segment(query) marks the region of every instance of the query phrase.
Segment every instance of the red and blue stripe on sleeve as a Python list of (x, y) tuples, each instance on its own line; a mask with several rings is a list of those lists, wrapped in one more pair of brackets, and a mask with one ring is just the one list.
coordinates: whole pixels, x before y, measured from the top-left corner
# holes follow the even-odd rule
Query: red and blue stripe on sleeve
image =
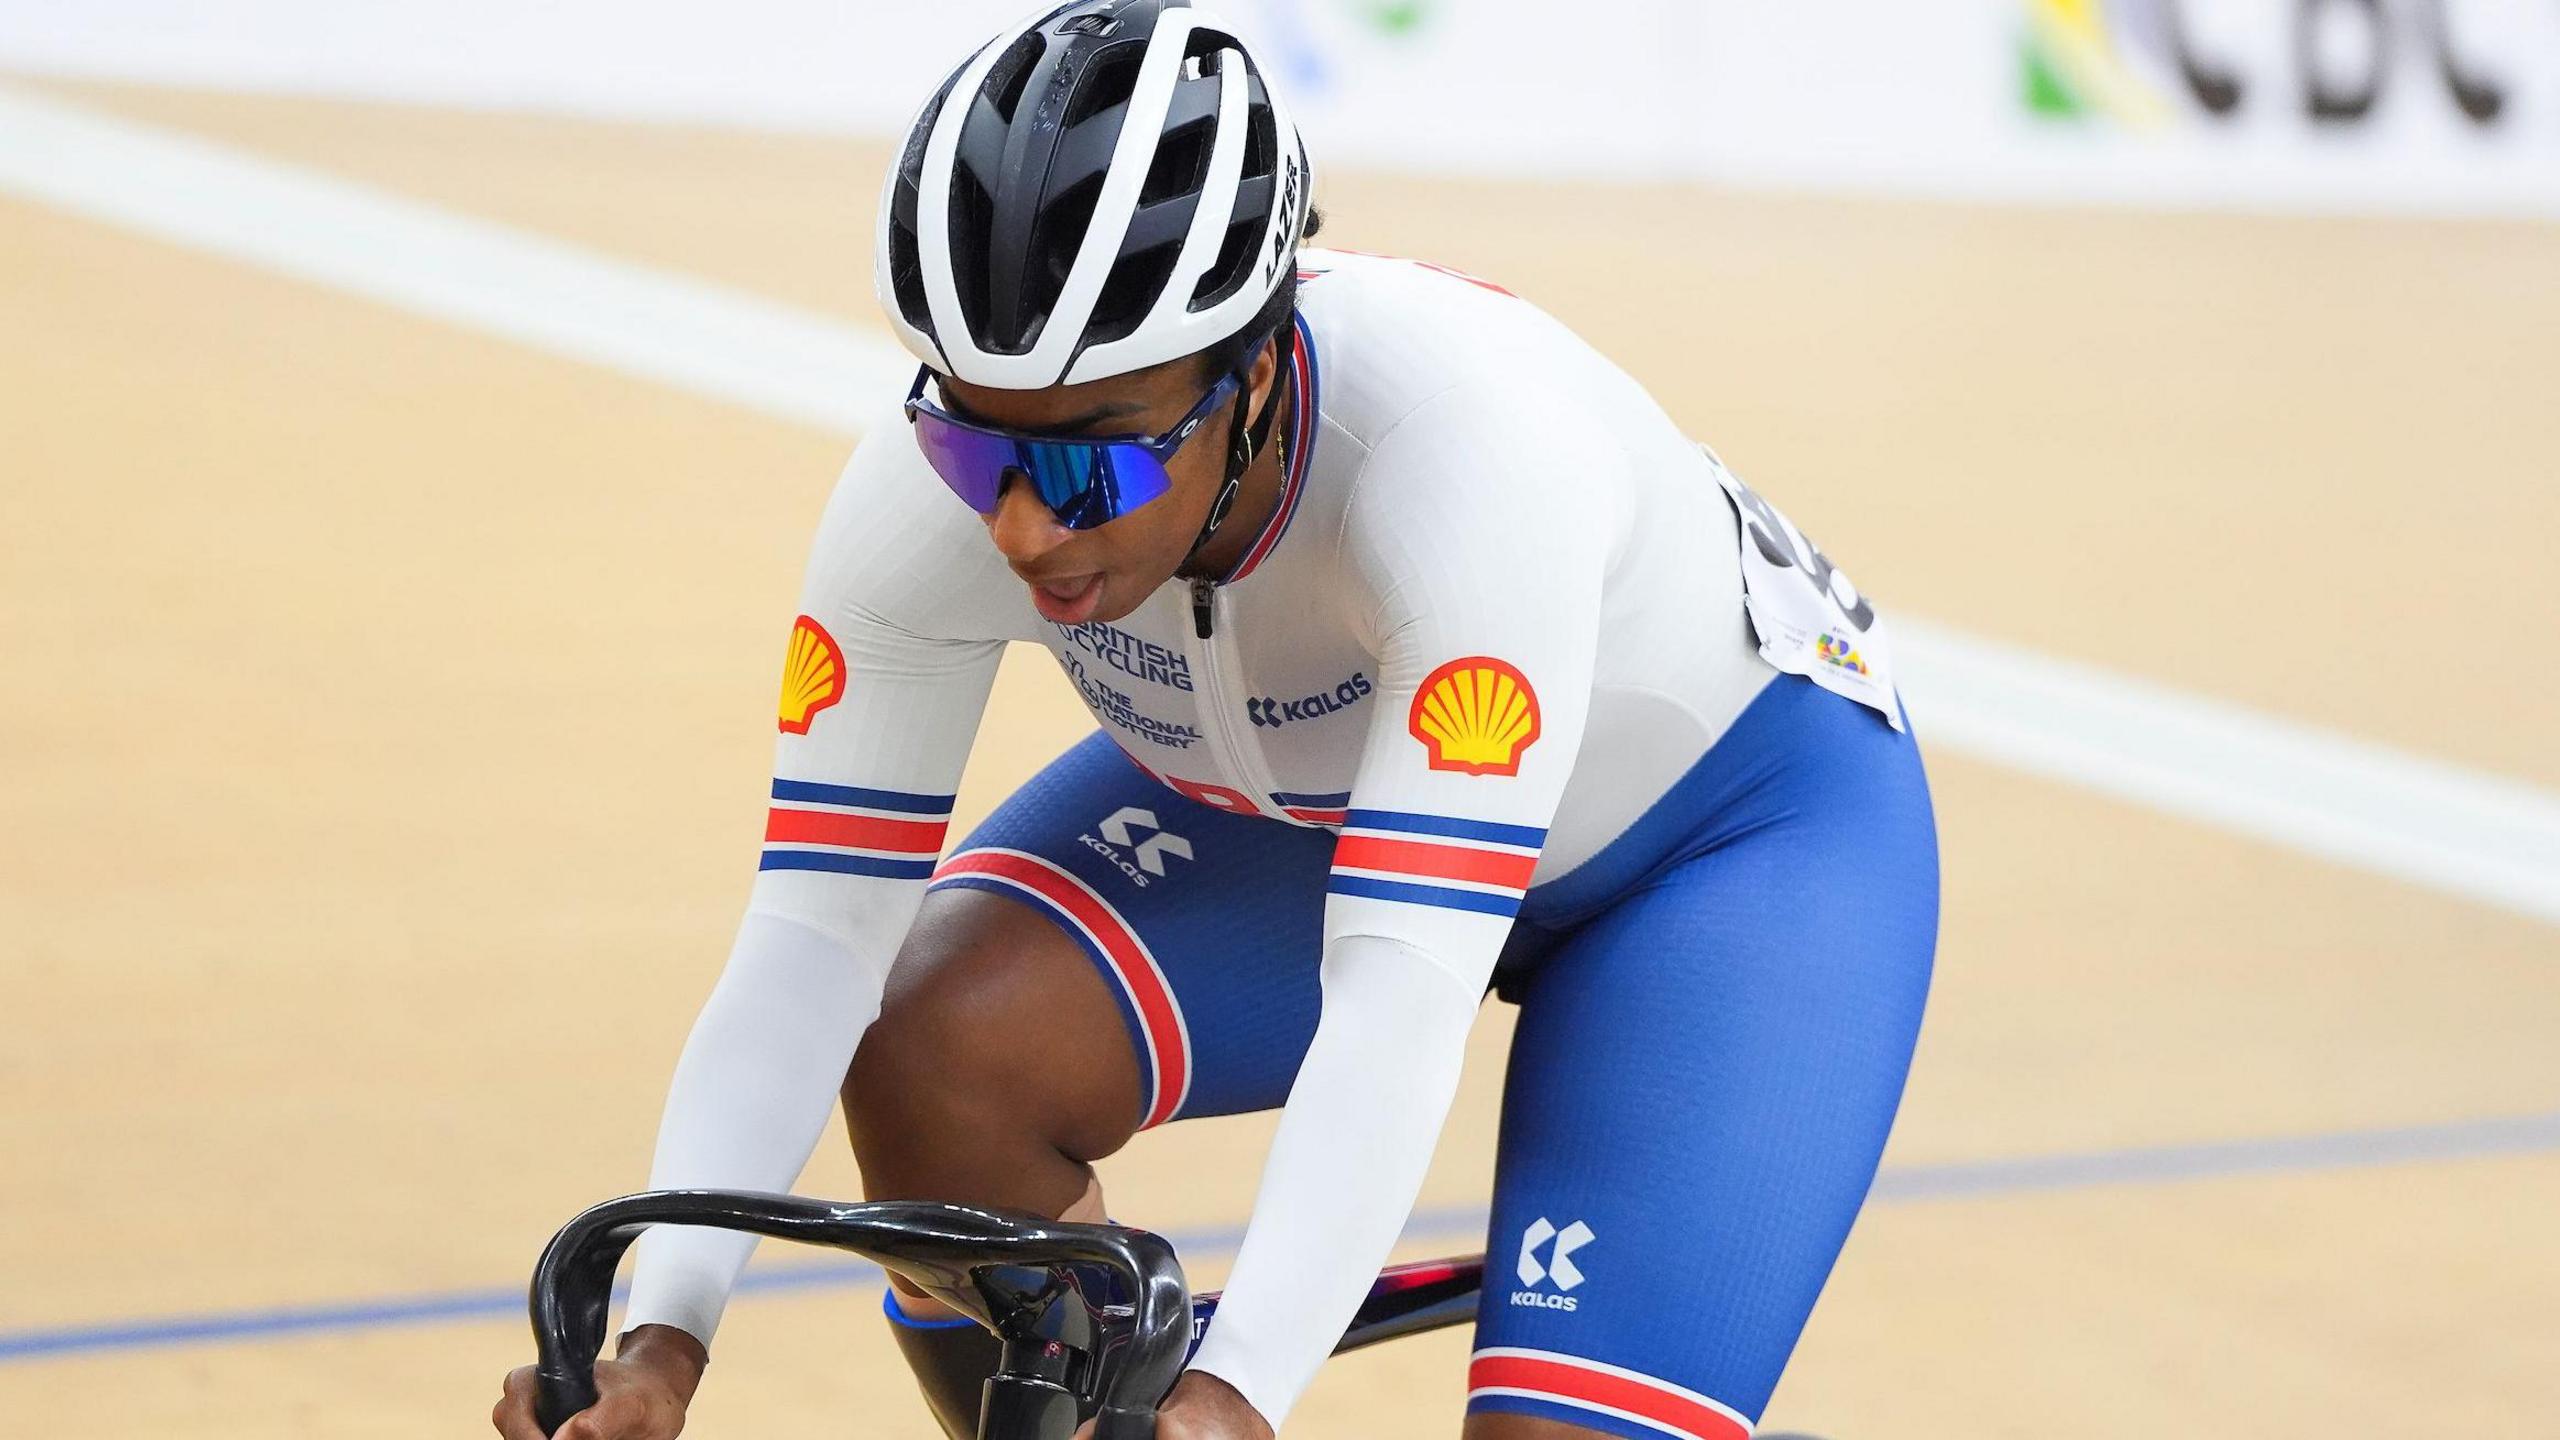
[(1336, 847), (1328, 889), (1331, 893), (1476, 912), (1507, 918), (1514, 916), (1530, 883), (1547, 833), (1543, 828), (1396, 811), (1350, 809)]
[(1338, 827), (1344, 823), (1350, 797), (1348, 792), (1310, 793), (1274, 792), (1271, 797), (1287, 817), (1303, 824)]
[(894, 879), (928, 879), (940, 854), (956, 797), (775, 779), (759, 870), (807, 870)]

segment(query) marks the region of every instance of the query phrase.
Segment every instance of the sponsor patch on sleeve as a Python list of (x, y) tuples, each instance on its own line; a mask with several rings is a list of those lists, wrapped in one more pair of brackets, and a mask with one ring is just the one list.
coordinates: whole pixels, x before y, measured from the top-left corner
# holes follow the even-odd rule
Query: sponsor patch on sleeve
[(1484, 655), (1455, 659), (1434, 670), (1418, 689), (1409, 712), (1408, 729), (1429, 753), (1429, 768), (1478, 775), (1515, 776), (1523, 753), (1540, 735), (1540, 711), (1535, 691), (1520, 670), (1506, 661)]
[(777, 714), (780, 731), (786, 733), (807, 735), (815, 715), (842, 699), (847, 683), (846, 667), (839, 645), (820, 623), (805, 614), (796, 619), (788, 645)]

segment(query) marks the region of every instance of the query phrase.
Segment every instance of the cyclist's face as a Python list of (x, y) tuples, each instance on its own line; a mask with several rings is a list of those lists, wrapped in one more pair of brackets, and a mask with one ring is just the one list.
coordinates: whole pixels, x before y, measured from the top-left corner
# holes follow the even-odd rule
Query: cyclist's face
[[(1043, 618), (1065, 624), (1123, 619), (1173, 576), (1204, 522), (1221, 484), (1233, 409), (1217, 409), (1165, 464), (1172, 486), (1164, 495), (1096, 528), (1076, 532), (1061, 525), (1028, 484), (1009, 480), (994, 515), (983, 518), (993, 542), (1026, 586)], [(944, 398), (968, 418), (1004, 428), (1061, 434), (1156, 435), (1180, 423), (1213, 382), (1196, 359), (1186, 358), (1128, 375), (1034, 391), (993, 390), (950, 378), (940, 382)], [(1238, 398), (1252, 415), (1276, 378), (1276, 350), (1267, 346), (1248, 370), (1248, 383)], [(1239, 514), (1221, 530), (1221, 536), (1251, 517)]]

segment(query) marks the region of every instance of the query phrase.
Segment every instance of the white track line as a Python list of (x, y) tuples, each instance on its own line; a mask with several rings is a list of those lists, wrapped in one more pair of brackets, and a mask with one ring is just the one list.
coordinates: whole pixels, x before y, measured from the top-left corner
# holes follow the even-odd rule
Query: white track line
[[(687, 277), (650, 269), (178, 134), (132, 124), (0, 87), (0, 188), (53, 206), (800, 422), (850, 430), (863, 407), (904, 387), (913, 363), (886, 337)], [(2531, 787), (1897, 616), (1908, 703), (1928, 744), (2089, 789), (2359, 868), (2560, 924), (2560, 798)]]
[(0, 188), (59, 208), (565, 355), (816, 426), (849, 429), (866, 399), (904, 390), (915, 369), (892, 344), (826, 318), (666, 271), (645, 267), (212, 143), (67, 106), (0, 85)]
[(1897, 615), (1894, 622), (1906, 698), (1925, 745), (1958, 751), (2348, 865), (2560, 924), (2560, 799), (2527, 783), (2422, 757)]

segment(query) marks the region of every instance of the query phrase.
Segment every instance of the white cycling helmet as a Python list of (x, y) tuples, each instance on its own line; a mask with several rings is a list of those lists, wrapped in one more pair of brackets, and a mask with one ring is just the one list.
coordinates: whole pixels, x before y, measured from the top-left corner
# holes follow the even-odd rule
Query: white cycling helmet
[(1310, 179), (1302, 143), (1285, 109), (1233, 29), (1182, 0), (1076, 0), (1001, 32), (950, 77), (913, 122), (880, 204), (875, 288), (901, 341), (935, 372), (989, 388), (1036, 389), (1115, 376), (1240, 342), (1247, 351), (1286, 318), (1282, 301), (1294, 294), (1293, 257), (1308, 215)]

